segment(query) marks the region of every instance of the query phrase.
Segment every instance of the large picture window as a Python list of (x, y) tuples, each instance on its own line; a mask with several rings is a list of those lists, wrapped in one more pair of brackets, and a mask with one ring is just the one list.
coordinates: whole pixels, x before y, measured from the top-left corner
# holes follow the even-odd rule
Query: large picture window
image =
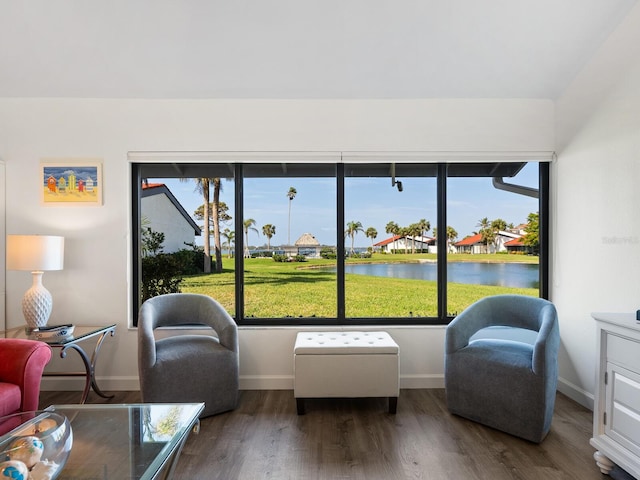
[(240, 325), (322, 325), (445, 324), (472, 302), (487, 295), (510, 293), (547, 297), (548, 279), (548, 162), (516, 162), (422, 163), (399, 158), (395, 161), (295, 160), (285, 156), (277, 161), (272, 156), (261, 162), (218, 159), (198, 163), (164, 157), (160, 161), (132, 162), (132, 199), (133, 319), (145, 298), (174, 291), (202, 293), (217, 299)]

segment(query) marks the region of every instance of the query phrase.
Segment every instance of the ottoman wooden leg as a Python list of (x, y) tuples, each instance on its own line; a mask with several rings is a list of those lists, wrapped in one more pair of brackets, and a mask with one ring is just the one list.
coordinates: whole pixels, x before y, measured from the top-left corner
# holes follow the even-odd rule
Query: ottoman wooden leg
[(397, 405), (398, 397), (389, 397), (388, 402), (389, 400), (389, 413), (392, 414), (396, 414), (397, 409)]
[(305, 414), (304, 399), (302, 398), (296, 398), (297, 412), (298, 415), (303, 415)]

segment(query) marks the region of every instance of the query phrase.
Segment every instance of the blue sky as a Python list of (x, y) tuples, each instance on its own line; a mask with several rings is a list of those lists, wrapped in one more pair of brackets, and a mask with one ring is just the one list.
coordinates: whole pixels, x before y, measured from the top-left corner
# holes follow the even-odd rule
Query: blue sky
[[(304, 233), (312, 233), (321, 244), (335, 245), (336, 231), (335, 217), (336, 199), (335, 180), (327, 178), (262, 178), (245, 180), (245, 218), (254, 218), (259, 234), (249, 232), (249, 245), (266, 245), (267, 238), (262, 235), (262, 226), (266, 224), (276, 225), (276, 234), (271, 240), (272, 246), (294, 242)], [(402, 227), (426, 218), (434, 228), (436, 224), (436, 182), (434, 178), (399, 178), (403, 185), (402, 193), (392, 186), (390, 178), (349, 178), (345, 180), (345, 222), (360, 221), (365, 231), (369, 227), (375, 228), (378, 233), (375, 243), (390, 236), (384, 231), (388, 222), (393, 221)], [(479, 220), (486, 216), (490, 221), (499, 218), (515, 225), (526, 222), (528, 214), (538, 210), (537, 199), (498, 190), (492, 187), (491, 178), (450, 178), (447, 185), (448, 201), (448, 224), (457, 231), (459, 240), (477, 230)], [(192, 214), (202, 203), (201, 195), (195, 191), (195, 182), (181, 182), (176, 179), (149, 179), (150, 182), (164, 182), (183, 205), (188, 213)], [(537, 188), (538, 180), (537, 164), (531, 162), (515, 177), (504, 181)], [(229, 213), (233, 216), (234, 190), (232, 182), (223, 180), (221, 199), (231, 208)], [(361, 232), (355, 236), (355, 247), (368, 247), (372, 241)], [(291, 226), (289, 231), (288, 220), (289, 201), (286, 194), (291, 186), (297, 190), (297, 195), (291, 203)], [(233, 230), (233, 223), (227, 226)], [(426, 233), (433, 236), (433, 230)]]

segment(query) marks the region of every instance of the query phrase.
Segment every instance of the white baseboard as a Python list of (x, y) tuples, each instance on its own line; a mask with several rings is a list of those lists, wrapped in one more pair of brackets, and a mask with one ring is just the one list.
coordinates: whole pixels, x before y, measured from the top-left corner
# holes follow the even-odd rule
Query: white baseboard
[(239, 386), (240, 390), (293, 390), (293, 376), (289, 375), (258, 375), (254, 376), (240, 376), (239, 381)]
[[(293, 376), (285, 375), (273, 375), (271, 376), (240, 376), (240, 390), (293, 390)], [(444, 388), (444, 377), (441, 373), (434, 375), (400, 375), (400, 389), (421, 389)], [(41, 385), (41, 391), (82, 391), (84, 387), (84, 380), (77, 378), (53, 377), (43, 377)], [(138, 376), (134, 377), (106, 377), (97, 379), (98, 386), (105, 392), (114, 391), (139, 391), (139, 385)], [(561, 378), (558, 381), (558, 391), (587, 408), (593, 411), (594, 399), (592, 394)]]
[[(293, 390), (294, 382), (292, 375), (258, 375), (254, 376), (240, 376), (240, 390)], [(436, 375), (400, 375), (400, 388), (407, 389), (440, 388), (444, 388), (444, 377), (441, 373)], [(41, 385), (41, 391), (82, 391), (84, 387), (84, 379), (71, 377), (43, 377)], [(139, 391), (139, 385), (138, 376), (133, 377), (109, 377), (97, 378), (98, 387), (105, 392), (114, 391)]]
[(588, 392), (574, 384), (560, 377), (558, 380), (557, 390), (568, 397), (585, 407), (593, 411), (594, 407), (594, 397), (592, 393)]
[[(44, 376), (41, 382), (41, 391), (77, 391), (82, 392), (85, 386), (85, 382), (84, 378)], [(138, 377), (98, 377), (96, 380), (98, 386), (103, 392), (107, 393), (110, 391), (137, 391), (140, 389)]]
[[(278, 376), (240, 376), (240, 390), (293, 390), (294, 386), (294, 381), (293, 376), (284, 375)], [(437, 375), (400, 375), (400, 388), (407, 389), (440, 388), (444, 388), (444, 376), (441, 374)]]
[(422, 374), (418, 375), (400, 375), (400, 388), (405, 389), (439, 389), (444, 388), (444, 374), (438, 374), (430, 375), (426, 374)]

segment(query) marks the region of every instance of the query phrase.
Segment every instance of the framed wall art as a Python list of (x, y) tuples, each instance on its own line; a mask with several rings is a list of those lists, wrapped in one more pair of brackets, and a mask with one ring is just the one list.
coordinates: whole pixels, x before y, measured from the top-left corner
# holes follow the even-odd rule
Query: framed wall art
[(102, 176), (102, 162), (94, 160), (78, 161), (79, 160), (67, 161), (41, 161), (41, 180), (42, 200), (44, 204), (101, 206), (102, 202), (103, 181)]

